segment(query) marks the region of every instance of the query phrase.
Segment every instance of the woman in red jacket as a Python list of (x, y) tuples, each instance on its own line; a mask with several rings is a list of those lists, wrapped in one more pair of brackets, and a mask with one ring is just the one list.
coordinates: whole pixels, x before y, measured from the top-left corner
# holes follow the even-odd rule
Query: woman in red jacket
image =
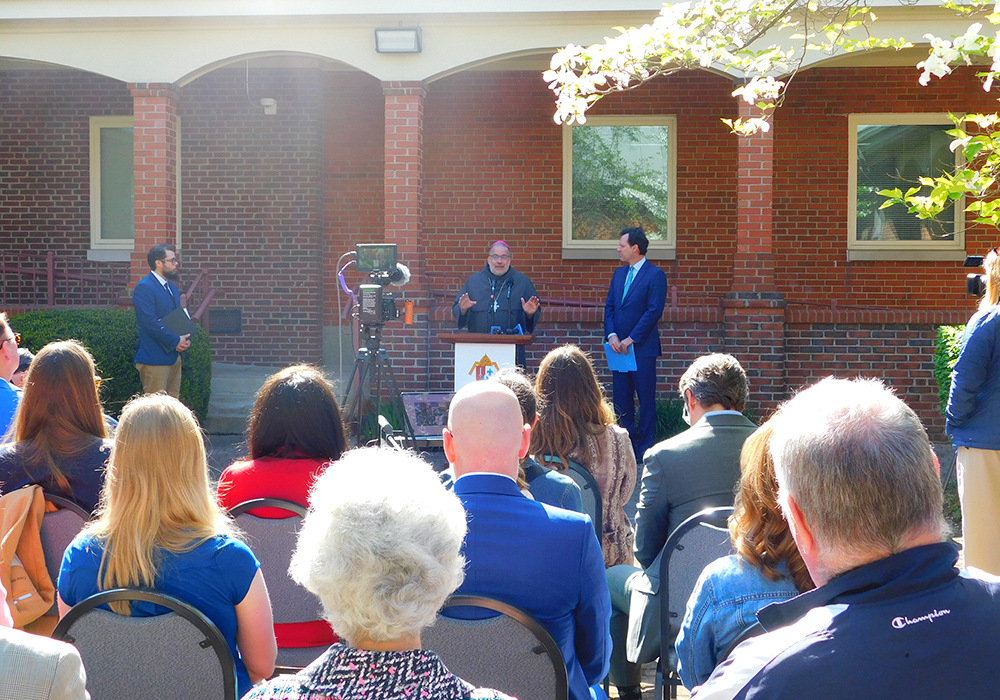
[[(339, 459), (348, 448), (341, 414), (331, 386), (318, 369), (305, 365), (295, 365), (280, 371), (269, 378), (259, 392), (250, 418), (248, 442), (250, 455), (248, 460), (236, 462), (225, 469), (218, 482), (218, 503), (227, 510), (243, 502), (259, 498), (281, 498), (306, 506), (312, 485), (328, 464)], [(321, 646), (334, 643), (338, 638), (325, 620), (310, 622), (278, 623), (275, 627), (279, 647)], [(265, 518), (282, 518), (291, 516), (289, 512), (275, 508), (259, 508), (249, 511), (253, 515)]]
[[(310, 488), (327, 463), (338, 460), (346, 448), (346, 439), (339, 408), (331, 386), (318, 369), (305, 365), (295, 365), (280, 371), (269, 378), (259, 392), (250, 418), (248, 442), (250, 456), (249, 460), (236, 462), (225, 469), (219, 479), (218, 496), (220, 505), (228, 509), (251, 499), (268, 497), (285, 499), (306, 506)], [(252, 513), (261, 517), (287, 517), (287, 512), (279, 509), (257, 509)]]

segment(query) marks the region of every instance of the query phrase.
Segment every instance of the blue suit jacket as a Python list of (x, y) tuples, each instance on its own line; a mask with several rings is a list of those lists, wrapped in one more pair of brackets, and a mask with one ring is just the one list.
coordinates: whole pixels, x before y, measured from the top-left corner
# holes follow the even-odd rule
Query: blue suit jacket
[(588, 516), (539, 503), (523, 496), (512, 479), (493, 474), (474, 474), (457, 479), (453, 488), (468, 512), (469, 530), (463, 549), (467, 560), (465, 581), (456, 593), (494, 597), (523, 609), (535, 617), (550, 633), (561, 648), (567, 666), (570, 700), (590, 700), (589, 686), (599, 683), (608, 672), (611, 652), (609, 595), (600, 545)]
[(624, 265), (615, 270), (606, 302), (604, 327), (605, 339), (614, 332), (620, 341), (631, 336), (636, 357), (657, 357), (662, 354), (657, 324), (663, 313), (667, 290), (666, 274), (647, 259), (635, 276), (624, 299), (622, 297), (629, 266)]
[(178, 355), (176, 347), (180, 341), (180, 336), (164, 327), (161, 319), (180, 306), (180, 294), (177, 286), (168, 280), (169, 293), (151, 272), (136, 285), (132, 297), (138, 325), (139, 345), (133, 361), (138, 364), (159, 365), (172, 365), (176, 362)]

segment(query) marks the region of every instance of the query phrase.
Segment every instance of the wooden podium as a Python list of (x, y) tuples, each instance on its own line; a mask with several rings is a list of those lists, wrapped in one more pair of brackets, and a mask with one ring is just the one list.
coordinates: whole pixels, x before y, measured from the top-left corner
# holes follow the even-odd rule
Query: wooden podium
[(438, 334), (438, 339), (454, 344), (454, 385), (455, 391), (472, 382), (487, 379), (502, 368), (515, 367), (515, 346), (527, 344), (531, 339), (532, 335), (498, 335), (479, 333), (446, 332)]

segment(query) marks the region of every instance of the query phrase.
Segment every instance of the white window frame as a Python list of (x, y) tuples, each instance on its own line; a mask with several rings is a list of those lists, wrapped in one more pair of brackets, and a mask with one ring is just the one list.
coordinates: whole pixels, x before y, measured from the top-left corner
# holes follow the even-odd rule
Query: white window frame
[[(677, 145), (677, 120), (675, 115), (607, 115), (589, 117), (583, 127), (592, 126), (664, 126), (668, 128), (668, 206), (669, 214), (666, 240), (650, 240), (647, 256), (653, 259), (676, 259)], [(617, 241), (574, 240), (572, 236), (573, 212), (573, 130), (575, 126), (563, 125), (563, 171), (562, 216), (563, 222), (562, 259), (617, 259)], [(631, 222), (622, 222), (622, 229), (631, 226)]]
[[(954, 125), (946, 113), (881, 113), (877, 114), (848, 114), (848, 135), (847, 260), (919, 261), (926, 260), (965, 260), (965, 197), (955, 201), (955, 232), (953, 240), (927, 241), (857, 241), (857, 170), (858, 166), (857, 141), (858, 127), (862, 125), (941, 125), (952, 129)], [(956, 153), (956, 165), (961, 163), (961, 155)]]
[[(134, 116), (92, 116), (89, 121), (90, 193), (90, 218), (91, 238), (88, 260), (129, 262), (135, 245), (134, 240), (112, 239), (102, 239), (101, 218), (101, 128), (134, 128)], [(180, 119), (178, 116), (176, 166), (176, 245), (181, 245), (181, 138)]]

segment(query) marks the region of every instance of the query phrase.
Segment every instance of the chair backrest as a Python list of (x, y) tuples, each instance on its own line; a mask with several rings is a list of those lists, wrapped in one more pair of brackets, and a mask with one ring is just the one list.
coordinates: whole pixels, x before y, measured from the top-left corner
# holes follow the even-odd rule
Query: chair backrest
[[(79, 650), (87, 675), (87, 689), (94, 700), (132, 700), (136, 698), (156, 698), (160, 700), (186, 700), (193, 698), (236, 700), (236, 669), (229, 647), (217, 627), (199, 611), (175, 597), (147, 589), (116, 589), (96, 594), (75, 605), (57, 625), (52, 637), (72, 643)], [(126, 617), (97, 607), (118, 600), (149, 602), (169, 609), (171, 613), (150, 617)]]
[[(258, 558), (271, 601), (274, 623), (286, 623), (310, 622), (322, 619), (321, 604), (316, 596), (293, 581), (288, 573), (291, 556), (295, 549), (298, 536), (306, 510), (302, 505), (284, 499), (272, 498), (263, 498), (242, 502), (228, 511), (244, 534), (247, 544)], [(319, 656), (327, 648), (323, 646), (304, 649), (279, 649), (277, 662), (279, 666), (292, 667), (303, 667)], [(286, 518), (261, 518), (247, 512), (262, 507), (283, 509), (295, 514)]]
[[(599, 541), (603, 541), (603, 503), (598, 483), (595, 478), (584, 466), (573, 460), (569, 460), (569, 468), (565, 473), (575, 481), (580, 488), (584, 510), (591, 518)], [(542, 458), (545, 463), (550, 464), (555, 463), (562, 464), (562, 460), (556, 455), (544, 455)]]
[[(59, 508), (58, 511), (44, 513), (40, 530), (40, 537), (46, 568), (54, 584), (56, 583), (65, 550), (91, 517), (88, 512), (73, 501), (54, 494), (44, 493), (44, 499)], [(58, 614), (55, 602), (49, 614)]]
[(688, 600), (701, 573), (709, 563), (731, 552), (732, 544), (726, 521), (733, 511), (733, 507), (717, 507), (703, 510), (687, 519), (676, 528), (665, 543), (660, 563), (660, 568), (661, 664), (666, 665), (665, 660), (672, 659), (674, 642), (685, 612)]
[[(495, 689), (513, 697), (534, 700), (566, 700), (568, 695), (568, 678), (564, 659), (558, 645), (544, 627), (529, 614), (514, 606), (486, 597), (457, 595), (447, 600), (434, 625), (421, 631), (423, 647), (436, 652), (450, 671), (475, 686)], [(488, 610), (492, 616), (473, 619), (460, 619), (442, 614), (446, 609), (461, 608), (479, 608), (479, 615)]]

